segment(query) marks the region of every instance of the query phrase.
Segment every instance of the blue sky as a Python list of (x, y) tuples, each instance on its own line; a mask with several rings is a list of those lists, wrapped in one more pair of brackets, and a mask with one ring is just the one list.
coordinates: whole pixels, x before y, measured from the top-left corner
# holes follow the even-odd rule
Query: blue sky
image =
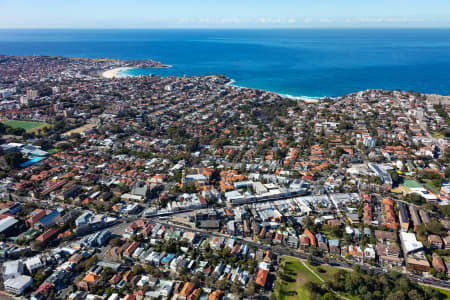
[(0, 0), (0, 28), (249, 28), (306, 27), (450, 27), (450, 0), (157, 0)]

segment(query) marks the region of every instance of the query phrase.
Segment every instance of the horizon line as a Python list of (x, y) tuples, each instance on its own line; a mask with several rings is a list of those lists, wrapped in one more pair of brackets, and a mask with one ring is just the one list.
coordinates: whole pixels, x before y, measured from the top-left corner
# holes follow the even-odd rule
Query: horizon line
[(415, 26), (410, 27), (406, 26), (388, 26), (384, 27), (364, 26), (359, 26), (355, 27), (349, 26), (339, 26), (327, 27), (323, 26), (299, 27), (208, 27), (161, 27), (40, 27), (36, 28), (28, 27), (20, 27), (16, 28), (10, 27), (0, 27), (0, 30), (275, 30), (280, 29), (287, 30), (310, 29), (326, 29), (330, 30), (335, 29), (450, 29), (450, 25), (446, 26), (442, 26), (438, 27), (430, 26), (429, 27)]

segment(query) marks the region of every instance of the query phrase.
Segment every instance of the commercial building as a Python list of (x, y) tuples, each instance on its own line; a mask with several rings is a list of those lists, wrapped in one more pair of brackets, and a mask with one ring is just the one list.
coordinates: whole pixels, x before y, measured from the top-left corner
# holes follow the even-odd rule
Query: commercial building
[(430, 268), (430, 265), (423, 251), (423, 245), (421, 242), (417, 241), (416, 237), (414, 233), (400, 232), (400, 238), (407, 267), (408, 267), (414, 271), (419, 272), (428, 272)]
[(0, 234), (2, 234), (6, 236), (8, 236), (15, 232), (15, 230), (18, 225), (19, 221), (13, 217), (9, 216), (6, 217), (0, 220)]
[(30, 276), (20, 275), (20, 276), (6, 280), (4, 283), (4, 287), (7, 292), (17, 296), (17, 295), (21, 295), (25, 290), (27, 288), (32, 285), (33, 281), (31, 277)]
[(6, 280), (15, 278), (19, 276), (23, 273), (23, 262), (20, 260), (17, 260), (13, 261), (6, 261), (3, 265), (3, 280)]

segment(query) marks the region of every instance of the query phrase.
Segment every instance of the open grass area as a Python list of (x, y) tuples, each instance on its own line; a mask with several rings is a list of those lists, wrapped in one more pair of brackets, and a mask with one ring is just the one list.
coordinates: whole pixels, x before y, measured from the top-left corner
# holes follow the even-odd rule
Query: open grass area
[(46, 151), (50, 154), (48, 155), (52, 155), (61, 151), (62, 150), (60, 150), (56, 148), (52, 148)]
[(340, 269), (336, 267), (332, 267), (328, 265), (322, 265), (318, 266), (318, 265), (313, 266), (309, 265), (319, 276), (325, 280), (332, 280), (334, 276)]
[[(326, 281), (331, 281), (336, 273), (342, 269), (335, 267), (334, 267), (327, 265), (313, 266), (309, 265), (311, 269), (313, 269), (315, 272), (317, 274)], [(359, 298), (358, 296), (354, 296), (348, 293), (339, 292), (338, 294), (343, 296), (349, 299), (356, 300), (360, 299)], [(347, 269), (342, 271), (347, 271), (348, 273)]]
[[(313, 269), (316, 274), (317, 274), (322, 278), (327, 281), (332, 280), (334, 276), (338, 271), (343, 269), (341, 269), (336, 267), (334, 267), (327, 265), (313, 266), (309, 265), (310, 268)], [(339, 292), (339, 296), (340, 295), (347, 298), (352, 300), (356, 300), (361, 299), (357, 296), (352, 295), (349, 293)], [(450, 291), (445, 289), (435, 288), (433, 288), (439, 290), (440, 292), (446, 296), (445, 300), (446, 299), (450, 299)], [(345, 270), (343, 271), (351, 272), (353, 272), (349, 270)]]
[(425, 183), (425, 188), (429, 189), (430, 190), (434, 193), (437, 194), (439, 194), (441, 187), (438, 187), (433, 184), (432, 180), (428, 179), (424, 179)]
[[(274, 292), (276, 299), (296, 300), (305, 299), (310, 299), (310, 293), (306, 286), (306, 282), (313, 282), (321, 286), (324, 283), (316, 276), (319, 276), (323, 281), (331, 280), (333, 277), (340, 269), (326, 265), (318, 266), (312, 266), (304, 262), (308, 267), (314, 271), (312, 272), (297, 258), (284, 256), (282, 259), (282, 265), (278, 274), (277, 281)], [(350, 295), (351, 294), (341, 292), (340, 295), (348, 299), (355, 300), (360, 299), (356, 296)]]
[[(287, 256), (283, 256), (277, 276), (274, 292), (275, 299), (295, 300), (300, 299), (310, 299), (310, 293), (306, 286), (306, 282), (313, 282), (317, 284), (322, 285), (321, 279), (328, 281), (332, 280), (335, 274), (342, 269), (328, 265), (308, 265), (305, 260), (305, 264), (300, 260), (296, 258)], [(356, 300), (360, 299), (359, 296), (355, 296), (345, 292), (338, 292), (335, 299), (345, 299)], [(447, 297), (444, 299), (450, 299), (450, 291), (445, 289), (435, 288)], [(345, 269), (344, 272), (351, 272), (353, 271)]]
[(440, 132), (436, 131), (432, 131), (431, 134), (434, 138), (438, 139), (443, 138), (443, 136)]
[(73, 134), (79, 134), (92, 128), (96, 127), (96, 125), (94, 124), (86, 124), (82, 126), (68, 131), (63, 134), (63, 136), (69, 137)]
[(282, 265), (278, 274), (276, 287), (274, 293), (277, 299), (309, 299), (310, 294), (305, 285), (309, 280), (321, 285), (321, 281), (311, 272), (303, 265), (301, 261), (295, 258), (283, 256), (282, 261)]
[(10, 120), (6, 121), (3, 121), (2, 123), (13, 128), (22, 128), (26, 130), (28, 132), (39, 129), (43, 127), (48, 126), (48, 124), (43, 122), (20, 121), (18, 121), (20, 120)]

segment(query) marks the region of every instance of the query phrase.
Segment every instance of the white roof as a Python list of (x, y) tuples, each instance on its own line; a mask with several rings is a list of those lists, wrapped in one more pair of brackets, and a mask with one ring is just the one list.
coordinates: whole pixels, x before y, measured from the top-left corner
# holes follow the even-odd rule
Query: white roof
[(8, 143), (7, 145), (11, 147), (21, 147), (25, 145), (21, 143), (20, 143)]
[(141, 277), (139, 281), (138, 280), (137, 286), (141, 286), (145, 285), (145, 284), (149, 279), (149, 277), (144, 275), (142, 276)]
[(128, 193), (124, 193), (126, 194), (121, 195), (121, 198), (133, 200), (141, 200), (142, 198), (142, 196), (130, 194)]
[(32, 268), (34, 266), (39, 265), (41, 264), (41, 260), (39, 255), (37, 255), (26, 259), (25, 262), (25, 263), (28, 268)]
[(258, 268), (261, 269), (265, 270), (269, 270), (270, 267), (268, 263), (264, 262), (260, 262), (258, 265)]
[(72, 248), (73, 247), (63, 247), (62, 246), (61, 251), (68, 253), (70, 255), (71, 255), (77, 252), (77, 250)]
[(406, 253), (415, 252), (413, 251), (419, 250), (423, 248), (423, 244), (420, 242), (416, 240), (416, 237), (414, 233), (400, 232), (400, 238), (405, 249)]
[(269, 184), (264, 184), (264, 186), (268, 189), (274, 189), (278, 188), (278, 186), (272, 183), (267, 183)]
[(24, 275), (20, 275), (20, 276), (6, 280), (4, 284), (6, 286), (11, 287), (15, 289), (20, 290), (24, 288), (32, 282), (32, 278), (29, 276)]
[(205, 175), (201, 174), (193, 174), (189, 175), (185, 175), (186, 179), (199, 180), (205, 180), (208, 178)]
[(10, 216), (7, 216), (7, 217), (0, 220), (0, 233), (6, 230), (17, 223), (19, 221), (14, 218)]
[(115, 300), (119, 299), (119, 295), (117, 293), (113, 293), (113, 295), (112, 293), (108, 299), (109, 300)]
[(21, 269), (22, 263), (22, 261), (18, 260), (14, 260), (16, 261), (8, 261), (3, 264), (4, 270), (4, 274), (6, 275), (13, 274), (22, 273), (22, 267)]
[(234, 191), (230, 191), (225, 193), (225, 197), (229, 200), (230, 199), (235, 199), (242, 198), (243, 196), (239, 191), (233, 190)]

